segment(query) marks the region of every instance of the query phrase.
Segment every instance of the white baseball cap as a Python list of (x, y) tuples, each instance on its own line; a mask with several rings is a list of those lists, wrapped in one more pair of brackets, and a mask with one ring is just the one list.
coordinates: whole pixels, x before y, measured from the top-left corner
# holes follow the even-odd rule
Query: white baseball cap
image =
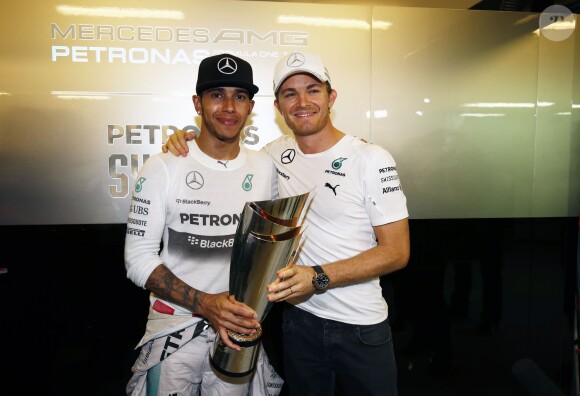
[(330, 82), (330, 76), (319, 55), (303, 52), (292, 52), (277, 63), (274, 73), (273, 84), (274, 93), (276, 93), (284, 81), (286, 79), (294, 74), (303, 73), (311, 74), (321, 82)]

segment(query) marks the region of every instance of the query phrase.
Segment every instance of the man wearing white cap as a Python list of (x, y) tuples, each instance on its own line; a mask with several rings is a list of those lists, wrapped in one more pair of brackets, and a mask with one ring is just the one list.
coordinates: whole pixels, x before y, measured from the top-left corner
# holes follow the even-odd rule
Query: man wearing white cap
[[(330, 120), (330, 110), (338, 94), (331, 86), (329, 73), (318, 55), (295, 51), (279, 61), (274, 72), (275, 105), (294, 135), (281, 137), (264, 147), (277, 167), (280, 196), (284, 197), (312, 191), (314, 196), (305, 219), (305, 238), (295, 266), (279, 271), (278, 280), (269, 286), (269, 301), (288, 301), (292, 306), (284, 311), (283, 326), (283, 343), (285, 378), (291, 395), (333, 395), (337, 392), (346, 395), (397, 395), (396, 368), (387, 304), (382, 295), (379, 277), (402, 268), (408, 263), (410, 248), (406, 199), (399, 180), (394, 159), (384, 148), (362, 141), (335, 128)], [(176, 154), (185, 154), (183, 133), (170, 137), (169, 148)]]

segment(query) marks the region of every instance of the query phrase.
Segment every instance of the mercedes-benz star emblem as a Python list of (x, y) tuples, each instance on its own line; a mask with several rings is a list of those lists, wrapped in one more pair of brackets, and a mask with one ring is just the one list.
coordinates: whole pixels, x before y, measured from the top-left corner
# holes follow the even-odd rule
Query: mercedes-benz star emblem
[(299, 53), (293, 53), (288, 59), (286, 64), (290, 67), (298, 67), (303, 65), (305, 61), (305, 58), (303, 54)]
[(288, 164), (292, 162), (293, 162), (294, 158), (295, 158), (296, 152), (294, 149), (288, 149), (284, 151), (281, 156), (281, 162), (284, 164)]
[(196, 171), (191, 171), (186, 177), (186, 185), (194, 190), (198, 190), (203, 187), (204, 183), (204, 181), (203, 177), (200, 173)]
[(228, 57), (223, 57), (225, 58), (220, 59), (217, 65), (219, 71), (224, 74), (232, 74), (236, 72), (238, 67), (237, 64), (232, 58)]

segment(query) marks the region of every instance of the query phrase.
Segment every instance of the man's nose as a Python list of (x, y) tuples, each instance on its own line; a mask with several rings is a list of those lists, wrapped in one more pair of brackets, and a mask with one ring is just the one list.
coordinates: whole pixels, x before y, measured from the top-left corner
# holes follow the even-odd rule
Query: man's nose
[(235, 98), (230, 96), (226, 96), (223, 103), (223, 107), (225, 111), (233, 111), (233, 110), (235, 107)]
[(304, 93), (299, 93), (298, 95), (297, 93), (298, 101), (298, 105), (301, 107), (305, 107), (308, 103), (308, 98), (306, 94)]

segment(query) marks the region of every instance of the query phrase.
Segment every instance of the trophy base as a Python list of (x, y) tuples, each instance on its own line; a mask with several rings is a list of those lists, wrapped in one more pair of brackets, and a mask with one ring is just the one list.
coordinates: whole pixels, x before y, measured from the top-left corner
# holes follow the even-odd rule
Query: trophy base
[(210, 354), (210, 362), (213, 368), (224, 375), (232, 377), (242, 377), (250, 374), (255, 370), (259, 353), (261, 347), (261, 343), (259, 339), (255, 340), (249, 346), (242, 346), (242, 349), (238, 351), (232, 349), (225, 345), (218, 334), (214, 343), (213, 348)]

